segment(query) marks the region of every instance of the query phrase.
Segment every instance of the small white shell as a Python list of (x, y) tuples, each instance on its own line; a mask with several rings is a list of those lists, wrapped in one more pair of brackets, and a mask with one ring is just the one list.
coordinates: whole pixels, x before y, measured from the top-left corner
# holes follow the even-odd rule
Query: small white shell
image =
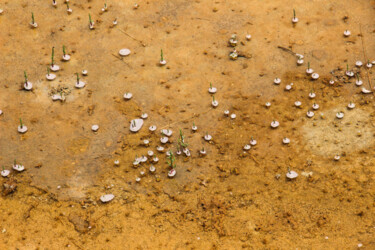
[(15, 164), (17, 165), (13, 165), (12, 169), (13, 167), (13, 170), (20, 172), (24, 171), (24, 169), (25, 169), (23, 165), (19, 164)]
[(302, 59), (298, 59), (297, 61), (297, 65), (302, 65), (304, 62), (304, 60)]
[(161, 135), (162, 134), (169, 137), (172, 135), (173, 131), (170, 129), (162, 129), (161, 131)]
[(345, 37), (349, 37), (351, 34), (352, 33), (348, 30), (345, 30), (344, 33), (343, 33)]
[(79, 81), (75, 83), (75, 87), (79, 89), (84, 88), (86, 84), (86, 83), (82, 81)]
[(1, 176), (3, 177), (7, 177), (10, 173), (10, 171), (5, 169), (1, 171)]
[(54, 64), (53, 67), (51, 64), (50, 69), (51, 71), (56, 72), (60, 70), (60, 67), (58, 65)]
[(255, 139), (251, 139), (250, 141), (250, 145), (254, 146), (258, 143), (257, 142)]
[(176, 170), (175, 169), (171, 169), (168, 173), (168, 177), (173, 178), (176, 174)]
[(92, 125), (91, 129), (93, 129), (91, 130), (95, 132), (98, 131), (99, 127), (99, 126), (100, 125)]
[(56, 75), (51, 73), (50, 74), (46, 74), (46, 79), (50, 81), (54, 80), (56, 77)]
[(212, 136), (208, 134), (207, 133), (204, 137), (204, 138), (206, 141), (210, 141), (212, 138)]
[(279, 78), (275, 78), (274, 80), (274, 84), (279, 85), (281, 83), (281, 79)]
[(362, 89), (362, 93), (366, 94), (371, 93), (373, 92), (371, 90), (367, 90), (367, 89), (363, 87)]
[(287, 178), (290, 179), (294, 179), (298, 177), (298, 174), (294, 171), (288, 171), (286, 175)]
[(120, 55), (122, 56), (126, 56), (130, 55), (131, 51), (129, 49), (125, 48), (123, 50), (122, 48), (119, 52)]
[(144, 122), (143, 119), (133, 119), (130, 123), (130, 131), (133, 132), (138, 132), (142, 127)]
[(336, 112), (336, 116), (338, 119), (342, 119), (344, 117), (344, 113), (342, 112), (338, 112), (337, 114)]
[(71, 57), (69, 56), (71, 55), (66, 54), (64, 55), (63, 55), (62, 59), (65, 61), (69, 61)]
[(166, 65), (167, 62), (164, 60), (163, 60), (159, 62), (159, 65), (162, 66)]
[(124, 97), (125, 100), (130, 100), (132, 97), (133, 96), (132, 93), (126, 92), (128, 93), (125, 93), (123, 97)]
[(210, 87), (208, 90), (209, 93), (211, 94), (215, 94), (217, 92), (217, 88), (213, 87)]
[(307, 117), (312, 118), (314, 116), (314, 112), (310, 111), (309, 111), (306, 113)]
[(271, 124), (272, 129), (273, 128), (277, 128), (279, 126), (279, 122), (277, 121), (272, 121)]
[(219, 104), (220, 103), (216, 100), (213, 100), (215, 101), (211, 101), (213, 102), (211, 103), (213, 107), (217, 107)]
[(284, 144), (289, 144), (290, 143), (290, 139), (286, 137), (285, 138), (284, 137), (282, 141), (283, 143)]
[(30, 90), (32, 89), (33, 85), (31, 82), (28, 81), (24, 83), (24, 89), (29, 91)]
[(351, 102), (352, 103), (349, 103), (347, 107), (350, 109), (354, 109), (355, 108), (355, 104)]
[(157, 170), (156, 169), (152, 164), (149, 169), (150, 172), (153, 173)]
[(161, 143), (165, 144), (166, 143), (170, 140), (169, 139), (168, 137), (164, 137), (160, 138)]
[(107, 194), (100, 197), (101, 202), (106, 203), (114, 199), (115, 196), (112, 194)]
[(313, 80), (317, 80), (319, 78), (319, 74), (317, 73), (313, 73), (311, 76)]
[(27, 126), (23, 125), (21, 129), (21, 126), (18, 126), (18, 132), (22, 134), (26, 133), (28, 129)]

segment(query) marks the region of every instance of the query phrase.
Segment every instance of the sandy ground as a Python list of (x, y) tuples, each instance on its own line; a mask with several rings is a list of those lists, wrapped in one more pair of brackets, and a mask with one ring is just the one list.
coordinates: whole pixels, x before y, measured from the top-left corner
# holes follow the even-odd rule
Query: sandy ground
[[(354, 249), (360, 246), (365, 249), (375, 249), (375, 171), (374, 167), (375, 103), (373, 94), (361, 94), (361, 87), (356, 87), (354, 78), (345, 77), (346, 67), (359, 73), (365, 87), (370, 89), (369, 83), (375, 84), (373, 69), (355, 68), (355, 61), (375, 61), (375, 0), (346, 0), (340, 1), (314, 0), (184, 1), (180, 0), (138, 1), (139, 8), (134, 10), (132, 1), (107, 1), (109, 11), (101, 13), (104, 1), (69, 1), (73, 12), (70, 16), (61, 0), (55, 9), (49, 1), (0, 0), (0, 7), (5, 11), (0, 17), (0, 110), (0, 164), (10, 170), (15, 159), (26, 167), (26, 171), (0, 179), (4, 194), (0, 198), (0, 249), (190, 249)], [(156, 174), (148, 174), (149, 163), (135, 169), (132, 165), (134, 158), (157, 148), (162, 128), (173, 129), (172, 142), (166, 147), (175, 151), (179, 128), (184, 132), (192, 157), (177, 156), (177, 176), (169, 180), (165, 154), (157, 153), (160, 162), (156, 164)], [(53, 82), (47, 81), (45, 76), (53, 45), (56, 49), (56, 62), (61, 68)], [(232, 34), (238, 34), (237, 51), (247, 56), (232, 62), (228, 56), (232, 49), (227, 43)], [(133, 134), (129, 131), (130, 121), (143, 113), (150, 115), (139, 133)], [(65, 102), (53, 102), (49, 93), (58, 86), (67, 87), (70, 92)], [(75, 73), (87, 68), (89, 75), (80, 79), (88, 84), (84, 89), (74, 89)], [(209, 82), (219, 89), (215, 97), (220, 103), (216, 110), (211, 107), (212, 98), (208, 92)], [(35, 85), (33, 91), (23, 91), (23, 71), (27, 71), (29, 80)], [(321, 76), (315, 81), (305, 74), (307, 63)], [(305, 56), (303, 66), (297, 66), (295, 56), (278, 45)], [(115, 200), (103, 205), (98, 197), (108, 193), (115, 194)], [(307, 118), (306, 113), (314, 102), (320, 105), (313, 118)], [(19, 117), (29, 129), (23, 136), (17, 133)], [(253, 136), (259, 143), (245, 153), (243, 147)], [(291, 182), (285, 178), (288, 167), (300, 174)], [(70, 62), (61, 62), (63, 44), (71, 56)], [(122, 48), (129, 48), (132, 54), (122, 59), (117, 52)], [(15, 192), (6, 195), (4, 184), (17, 185)], [(167, 65), (159, 68), (160, 49), (163, 49)], [(88, 29), (88, 12), (93, 16), (95, 30)], [(291, 21), (294, 8), (300, 23), (293, 26)], [(32, 11), (39, 28), (29, 27)], [(232, 120), (222, 113), (227, 109), (238, 116)], [(133, 92), (133, 98), (127, 102), (122, 97), (125, 92)], [(207, 144), (202, 137), (207, 133), (213, 136), (213, 141)], [(280, 122), (280, 128), (271, 129), (270, 124), (274, 119)], [(134, 182), (143, 169), (147, 173), (139, 183)], [(351, 100), (357, 107), (351, 111), (345, 108)], [(203, 146), (207, 151), (206, 157), (200, 157), (198, 152)], [(272, 84), (276, 76), (283, 80), (279, 86)], [(334, 117), (339, 110), (346, 115), (340, 120)], [(147, 128), (153, 124), (159, 128), (152, 134)], [(93, 124), (101, 126), (97, 133), (90, 131)], [(294, 82), (292, 91), (285, 91), (285, 85)], [(307, 96), (312, 89), (317, 94), (314, 100)], [(283, 137), (291, 138), (289, 146), (282, 143)], [(193, 122), (199, 127), (197, 132), (190, 131)], [(150, 147), (143, 146), (143, 139), (150, 139)], [(346, 39), (343, 35), (346, 29), (353, 33)], [(302, 101), (300, 109), (294, 106), (295, 101)], [(339, 162), (332, 159), (337, 153), (341, 156)], [(113, 160), (120, 160), (120, 166), (114, 167)], [(245, 39), (246, 34), (252, 34), (251, 42)], [(333, 85), (327, 84), (332, 78), (337, 82)], [(265, 108), (265, 102), (271, 102), (271, 108)], [(119, 25), (111, 27), (116, 17)]]

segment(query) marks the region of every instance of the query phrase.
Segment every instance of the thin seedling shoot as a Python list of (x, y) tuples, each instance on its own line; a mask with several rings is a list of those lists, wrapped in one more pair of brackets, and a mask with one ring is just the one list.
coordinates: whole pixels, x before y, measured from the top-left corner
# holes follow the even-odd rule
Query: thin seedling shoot
[(69, 61), (70, 59), (70, 54), (69, 56), (66, 52), (66, 48), (64, 44), (62, 48), (63, 48), (63, 55), (62, 59), (65, 61)]
[(46, 76), (47, 80), (51, 81), (55, 79), (56, 77), (56, 75), (52, 73), (50, 73), (50, 69), (51, 68), (47, 67), (47, 72)]
[(60, 67), (59, 66), (55, 64), (54, 59), (54, 47), (52, 47), (51, 60), (51, 62), (50, 69), (55, 72), (59, 71)]
[(70, 14), (72, 13), (72, 9), (69, 7), (69, 3), (67, 2), (66, 1), (67, 9), (67, 13)]
[(26, 71), (24, 71), (24, 79), (25, 77), (24, 86), (23, 84), (24, 89), (30, 91), (32, 88), (33, 87), (32, 83), (28, 81), (28, 79)]
[(90, 12), (88, 15), (89, 15), (89, 28), (90, 30), (94, 29), (94, 22), (92, 20)]
[(160, 57), (159, 65), (162, 66), (166, 65), (166, 62), (164, 58), (163, 51), (161, 48)]
[(19, 119), (20, 121), (20, 125), (18, 127), (18, 132), (22, 134), (26, 133), (28, 129), (27, 126), (24, 125), (21, 118)]
[(293, 14), (292, 23), (294, 24), (298, 23), (299, 20), (296, 16), (296, 12), (294, 8), (293, 10)]
[(37, 28), (38, 26), (38, 25), (35, 21), (34, 14), (32, 11), (31, 15), (32, 13), (32, 19), (30, 24), (32, 27), (33, 28)]
[(76, 82), (75, 87), (79, 89), (83, 88), (84, 86), (85, 88), (86, 83), (82, 81), (80, 81), (80, 78), (78, 73), (76, 73)]

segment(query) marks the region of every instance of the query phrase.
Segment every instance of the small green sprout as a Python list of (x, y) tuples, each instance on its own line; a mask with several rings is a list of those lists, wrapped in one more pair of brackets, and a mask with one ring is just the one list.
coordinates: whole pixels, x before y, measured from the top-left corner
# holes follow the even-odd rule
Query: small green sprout
[(26, 71), (24, 71), (25, 84), (26, 83), (28, 82), (28, 79)]
[(52, 47), (51, 61), (51, 65), (53, 68), (54, 64), (54, 47)]
[(161, 57), (160, 61), (164, 61), (163, 52), (162, 48), (161, 50)]
[(306, 68), (310, 69), (310, 62), (308, 62), (308, 67)]
[(216, 101), (215, 98), (214, 94), (212, 97), (214, 103)]
[(50, 76), (50, 70), (48, 66), (47, 69), (47, 75)]
[(77, 85), (79, 83), (80, 77), (79, 79), (79, 74), (77, 72), (76, 74), (77, 78), (76, 76), (77, 80)]
[(69, 4), (69, 2), (66, 2), (67, 8), (68, 11), (70, 9)]
[(91, 13), (90, 15), (89, 13), (89, 24), (92, 25)]
[(62, 48), (63, 48), (63, 54), (65, 57), (66, 53), (66, 48), (64, 44)]
[(185, 136), (184, 136), (182, 131), (180, 128), (180, 134), (178, 142), (178, 146), (179, 144), (182, 148), (186, 148), (188, 145), (189, 144), (185, 143)]
[(296, 17), (296, 13), (294, 8), (293, 10), (293, 17), (295, 20)]
[(174, 156), (172, 151), (170, 149), (169, 151), (169, 155), (167, 161), (166, 161), (170, 168), (171, 167), (173, 170), (176, 166), (176, 162), (175, 164), (176, 159), (175, 161), (175, 156)]
[(36, 23), (35, 22), (34, 15), (32, 11), (32, 24)]
[(21, 118), (19, 119), (20, 121), (20, 128), (23, 128), (23, 123)]
[(212, 83), (210, 81), (210, 89), (212, 89)]

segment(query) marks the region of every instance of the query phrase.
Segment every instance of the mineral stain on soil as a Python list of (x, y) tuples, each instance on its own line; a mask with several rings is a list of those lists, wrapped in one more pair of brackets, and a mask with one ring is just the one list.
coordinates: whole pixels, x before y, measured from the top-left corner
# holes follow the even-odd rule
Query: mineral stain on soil
[[(374, 114), (375, 22), (375, 1), (278, 0), (222, 1), (199, 0), (151, 1), (69, 1), (70, 15), (63, 0), (58, 0), (55, 8), (51, 1), (1, 0), (0, 21), (0, 165), (11, 173), (0, 180), (0, 249), (333, 249), (375, 249), (375, 184), (374, 151), (375, 121)], [(176, 159), (176, 176), (168, 179), (167, 153), (170, 149)], [(137, 134), (130, 131), (131, 121), (146, 113), (148, 117)], [(177, 155), (180, 129), (191, 156)], [(174, 131), (167, 144), (161, 144), (162, 129)], [(59, 71), (47, 73), (51, 63), (52, 46), (55, 64), (61, 66)], [(33, 86), (31, 91), (24, 90), (24, 70)], [(17, 132), (20, 117), (29, 130), (23, 134)], [(213, 98), (219, 103), (215, 109), (212, 105), (213, 95), (208, 92), (211, 83), (217, 90)], [(309, 65), (320, 76), (315, 81), (306, 71)], [(114, 194), (114, 199), (104, 203), (99, 198), (106, 194)], [(21, 173), (13, 168), (14, 160), (26, 168)], [(293, 181), (285, 177), (289, 170), (299, 174)], [(86, 85), (80, 89), (76, 88), (77, 74)], [(147, 162), (132, 165), (140, 156), (148, 156)], [(125, 47), (131, 51), (130, 55), (122, 56), (118, 52)], [(64, 46), (71, 59), (67, 61), (62, 60)], [(32, 13), (38, 26), (34, 28), (30, 25)], [(272, 130), (270, 123), (277, 120), (280, 126)], [(159, 65), (161, 49), (166, 65)], [(130, 100), (124, 100), (124, 93), (133, 93)], [(292, 23), (294, 9), (299, 22)], [(95, 28), (89, 29), (89, 13)], [(51, 81), (45, 78), (51, 73), (57, 77)], [(53, 95), (59, 95), (63, 100), (52, 101)], [(100, 125), (97, 132), (92, 131), (92, 125)], [(151, 125), (158, 127), (153, 133), (148, 129)], [(152, 163), (155, 168), (154, 174), (148, 171)], [(211, 141), (205, 141), (205, 135), (213, 136)], [(157, 151), (158, 146), (164, 146), (164, 152)], [(308, 111), (315, 113), (311, 118), (306, 115)], [(155, 156), (160, 160), (156, 163), (151, 160)], [(276, 77), (282, 82), (273, 84)]]

